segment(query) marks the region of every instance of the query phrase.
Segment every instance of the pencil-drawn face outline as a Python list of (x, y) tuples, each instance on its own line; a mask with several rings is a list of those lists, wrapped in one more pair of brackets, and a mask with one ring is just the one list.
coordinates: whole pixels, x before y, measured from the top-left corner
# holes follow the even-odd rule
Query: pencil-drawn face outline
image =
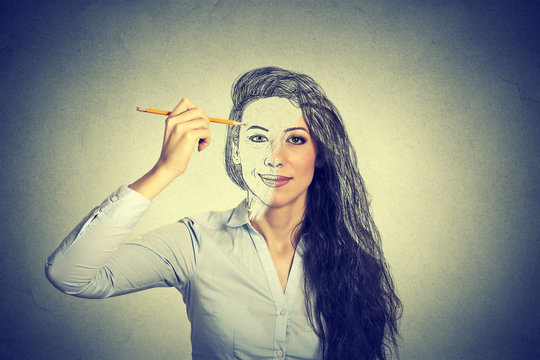
[(234, 163), (241, 166), (243, 179), (247, 187), (250, 204), (250, 213), (255, 217), (262, 216), (268, 207), (279, 207), (289, 204), (294, 201), (304, 201), (316, 166), (317, 150), (300, 108), (293, 105), (286, 99), (273, 97), (258, 100), (245, 107), (242, 119), (245, 124), (240, 130), (238, 141), (231, 154)]

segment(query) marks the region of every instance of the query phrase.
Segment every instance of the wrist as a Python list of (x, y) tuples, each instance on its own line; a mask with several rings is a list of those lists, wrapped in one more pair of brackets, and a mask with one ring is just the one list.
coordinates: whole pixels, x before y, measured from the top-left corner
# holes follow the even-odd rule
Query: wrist
[(149, 172), (150, 175), (153, 176), (157, 177), (164, 181), (167, 181), (171, 182), (175, 179), (183, 174), (184, 173), (180, 171), (169, 166), (162, 164), (158, 161)]
[(148, 199), (152, 200), (172, 182), (175, 178), (179, 176), (178, 172), (175, 172), (163, 167), (155, 166), (142, 177), (135, 182), (129, 185), (128, 187), (134, 190)]

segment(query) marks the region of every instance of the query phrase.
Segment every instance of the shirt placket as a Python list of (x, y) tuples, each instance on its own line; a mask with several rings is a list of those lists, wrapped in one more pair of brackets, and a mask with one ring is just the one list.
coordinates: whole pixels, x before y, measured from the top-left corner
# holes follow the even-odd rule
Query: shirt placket
[(289, 318), (288, 314), (289, 312), (286, 306), (284, 300), (283, 303), (277, 304), (276, 302), (276, 318), (274, 335), (274, 339), (275, 353), (276, 359), (280, 359), (284, 358), (287, 350), (287, 334), (288, 320)]
[(274, 344), (274, 359), (283, 359), (286, 357), (287, 349), (287, 332), (289, 320), (289, 310), (284, 293), (283, 292), (272, 259), (265, 241), (262, 236), (249, 226), (248, 226), (250, 234), (257, 251), (260, 260), (274, 301), (275, 309)]

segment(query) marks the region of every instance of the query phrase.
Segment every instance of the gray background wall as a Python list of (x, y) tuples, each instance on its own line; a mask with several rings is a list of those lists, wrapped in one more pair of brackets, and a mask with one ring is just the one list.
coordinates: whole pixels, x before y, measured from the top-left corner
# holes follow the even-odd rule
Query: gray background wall
[[(1, 156), (0, 358), (85, 359), (186, 358), (190, 355), (189, 328), (181, 296), (172, 289), (156, 289), (108, 300), (81, 300), (59, 293), (44, 278), (43, 266), (48, 256), (81, 217), (121, 184), (133, 182), (153, 165), (159, 153), (162, 131), (162, 117), (135, 112), (136, 105), (170, 109), (185, 95), (217, 118), (228, 116), (230, 85), (239, 74), (257, 66), (275, 65), (310, 74), (321, 84), (342, 113), (360, 159), (360, 168), (372, 196), (374, 214), (405, 310), (402, 322), (401, 354), (403, 359), (528, 359), (539, 356), (539, 232), (536, 224), (539, 218), (540, 36), (540, 7), (533, 1), (206, 1), (157, 1), (13, 1), (2, 9), (0, 26)], [(200, 211), (233, 207), (244, 195), (227, 179), (222, 163), (224, 126), (212, 125), (213, 144), (194, 158), (187, 173), (160, 195), (133, 233), (139, 233)]]

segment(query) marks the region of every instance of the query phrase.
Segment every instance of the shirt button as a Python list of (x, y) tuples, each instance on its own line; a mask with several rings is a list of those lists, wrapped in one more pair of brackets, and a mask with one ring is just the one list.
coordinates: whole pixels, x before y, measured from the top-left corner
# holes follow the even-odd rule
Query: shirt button
[(118, 200), (118, 196), (117, 195), (113, 195), (110, 199), (113, 203), (114, 202)]
[(277, 354), (279, 357), (283, 356), (284, 353), (283, 350), (279, 349), (277, 352)]
[(282, 309), (280, 312), (281, 317), (282, 316), (285, 316), (287, 314), (287, 310), (286, 309)]

